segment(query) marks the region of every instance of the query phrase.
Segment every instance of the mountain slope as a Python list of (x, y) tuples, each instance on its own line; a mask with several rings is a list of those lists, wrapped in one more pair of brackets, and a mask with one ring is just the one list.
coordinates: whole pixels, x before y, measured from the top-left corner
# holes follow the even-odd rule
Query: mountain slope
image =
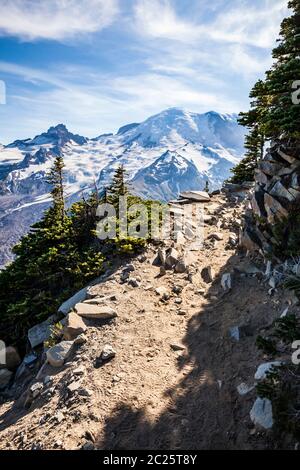
[(147, 168), (139, 170), (132, 181), (134, 189), (138, 194), (147, 198), (152, 197), (159, 200), (169, 200), (176, 196), (182, 191), (190, 189), (203, 189), (205, 185), (205, 178), (200, 173), (194, 163), (181, 156), (176, 152), (167, 151), (152, 164)]
[[(32, 222), (40, 217), (43, 211), (49, 204), (49, 187), (45, 181), (45, 177), (57, 155), (63, 155), (66, 167), (65, 171), (66, 193), (72, 202), (94, 188), (96, 182), (99, 190), (108, 184), (116, 167), (121, 164), (125, 166), (130, 179), (134, 182), (133, 188), (137, 194), (166, 200), (176, 197), (181, 190), (188, 189), (202, 190), (207, 180), (212, 190), (221, 186), (223, 181), (229, 177), (231, 168), (239, 161), (243, 154), (244, 131), (238, 124), (235, 115), (224, 115), (213, 112), (202, 114), (193, 113), (177, 108), (171, 108), (151, 117), (141, 124), (134, 123), (122, 126), (116, 134), (107, 134), (91, 139), (69, 132), (65, 125), (60, 124), (37, 136), (32, 139), (18, 140), (7, 146), (0, 146), (0, 224), (6, 236), (0, 234), (0, 266), (9, 260), (9, 248), (30, 226)], [(167, 161), (167, 155), (176, 155), (176, 159), (187, 166), (186, 172), (181, 172), (176, 164)], [(16, 229), (18, 219), (22, 221), (22, 228)]]

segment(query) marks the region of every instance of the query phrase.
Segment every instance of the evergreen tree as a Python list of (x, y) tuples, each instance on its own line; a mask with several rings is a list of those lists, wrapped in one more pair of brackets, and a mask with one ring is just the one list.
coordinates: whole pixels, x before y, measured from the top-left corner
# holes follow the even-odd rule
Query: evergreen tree
[(299, 79), (300, 73), (300, 0), (293, 0), (288, 3), (288, 7), (292, 10), (292, 15), (282, 21), (279, 43), (277, 47), (273, 50), (273, 57), (275, 61), (271, 69), (267, 71), (265, 81), (259, 80), (251, 91), (250, 98), (252, 98), (251, 109), (246, 113), (241, 113), (240, 118), (240, 123), (251, 130), (255, 129), (260, 133), (263, 138), (270, 139), (282, 136), (289, 138), (300, 138), (300, 118), (299, 105), (293, 103), (292, 99), (293, 83)]
[(277, 47), (273, 50), (273, 56), (275, 62), (271, 70), (267, 72), (266, 85), (269, 98), (262, 124), (267, 138), (273, 138), (282, 135), (289, 138), (300, 138), (300, 117), (299, 104), (293, 103), (291, 99), (293, 83), (300, 79), (300, 0), (290, 0), (288, 6), (291, 11), (291, 16), (283, 20), (281, 27), (279, 43)]
[(114, 175), (113, 178), (111, 186), (109, 187), (107, 191), (108, 197), (109, 202), (117, 206), (119, 201), (119, 197), (129, 195), (129, 187), (126, 180), (126, 171), (124, 167), (124, 165), (120, 165), (116, 170)]
[(259, 132), (258, 127), (249, 132), (245, 139), (245, 144), (246, 152), (245, 156), (238, 165), (231, 170), (233, 174), (229, 181), (233, 183), (239, 184), (248, 181), (254, 181), (255, 170), (257, 167), (258, 162), (263, 156), (264, 143), (264, 139)]
[(56, 313), (61, 302), (81, 288), (90, 279), (96, 277), (103, 271), (103, 257), (97, 248), (97, 241), (93, 232), (96, 222), (96, 216), (97, 198), (93, 195), (87, 201), (83, 200), (73, 205), (67, 214), (64, 209), (63, 186), (63, 162), (60, 158), (55, 161), (48, 180), (53, 186), (52, 193), (53, 203), (38, 223), (34, 224), (27, 235), (23, 237), (13, 250), (16, 256), (15, 260), (0, 273), (0, 336), (8, 344), (24, 345), (28, 328)]
[(263, 157), (264, 141), (281, 137), (287, 139), (300, 138), (300, 105), (292, 102), (293, 84), (300, 76), (300, 0), (290, 0), (288, 6), (291, 11), (291, 16), (283, 20), (281, 27), (279, 44), (273, 51), (273, 57), (275, 61), (272, 67), (266, 74), (266, 79), (257, 81), (250, 94), (251, 102), (249, 112), (240, 113), (239, 123), (248, 128), (249, 133), (246, 137), (245, 146), (247, 150), (245, 157), (232, 171), (234, 175), (230, 181), (239, 183), (243, 181), (254, 179), (254, 172), (258, 161)]
[(63, 170), (65, 166), (64, 164), (63, 157), (59, 156), (55, 159), (53, 166), (50, 171), (47, 177), (46, 181), (52, 185), (51, 196), (52, 194), (53, 202), (52, 211), (62, 219), (60, 220), (64, 220), (65, 214), (64, 190), (63, 177)]

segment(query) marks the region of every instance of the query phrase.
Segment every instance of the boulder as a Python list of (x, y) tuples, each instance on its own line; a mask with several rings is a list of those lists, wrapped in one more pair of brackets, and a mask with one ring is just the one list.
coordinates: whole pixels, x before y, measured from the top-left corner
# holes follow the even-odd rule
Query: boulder
[(277, 181), (269, 191), (269, 194), (276, 197), (283, 198), (289, 201), (289, 202), (293, 202), (295, 199), (294, 195), (287, 189), (285, 188), (281, 182), (282, 181)]
[[(11, 371), (13, 371), (17, 369), (21, 362), (21, 359), (19, 354), (16, 348), (11, 346), (10, 346), (5, 349), (5, 350), (3, 354), (3, 360), (4, 358), (3, 364), (4, 368), (6, 368)], [(1, 361), (0, 363), (0, 368), (1, 366)]]
[(7, 369), (0, 369), (0, 389), (3, 389), (7, 387), (8, 386), (13, 374), (13, 372), (12, 372)]
[(268, 218), (269, 223), (273, 223), (275, 215), (278, 218), (284, 218), (288, 217), (288, 211), (273, 197), (269, 194), (265, 192), (264, 199), (264, 203)]
[(63, 330), (63, 336), (65, 340), (70, 341), (74, 340), (76, 338), (87, 330), (87, 328), (85, 324), (80, 316), (73, 312), (71, 312), (67, 316)]
[(297, 161), (297, 159), (291, 156), (286, 154), (284, 151), (279, 148), (278, 150), (277, 148), (277, 151), (280, 156), (281, 157), (286, 161), (291, 164), (296, 163)]
[(78, 303), (80, 304), (76, 304), (75, 308), (74, 308), (77, 314), (82, 317), (92, 319), (108, 320), (117, 317), (117, 312), (111, 308), (106, 306), (101, 306), (82, 303)]
[(266, 174), (261, 171), (262, 170), (256, 169), (255, 172), (255, 181), (261, 185), (264, 186), (268, 184), (269, 179)]
[(273, 163), (266, 161), (262, 160), (259, 164), (258, 168), (264, 173), (267, 175), (272, 176), (277, 175), (280, 170), (282, 167), (282, 165), (278, 163)]
[(187, 271), (188, 267), (185, 257), (182, 257), (177, 263), (175, 267), (175, 272), (180, 273), (185, 273)]
[(273, 426), (273, 414), (272, 405), (271, 401), (265, 398), (257, 398), (251, 410), (250, 415), (251, 420), (256, 426), (260, 426), (264, 429), (271, 429)]
[(42, 343), (50, 338), (52, 330), (52, 326), (55, 322), (57, 318), (55, 315), (53, 315), (43, 322), (32, 327), (28, 332), (28, 339), (32, 348), (34, 348), (42, 344)]
[(82, 302), (87, 298), (88, 289), (89, 288), (85, 287), (75, 294), (61, 305), (58, 310), (60, 312), (66, 315), (73, 309), (76, 304)]
[(72, 350), (73, 342), (74, 341), (62, 341), (62, 342), (56, 345), (51, 348), (46, 352), (47, 360), (51, 366), (56, 367), (62, 367), (65, 361), (70, 355)]

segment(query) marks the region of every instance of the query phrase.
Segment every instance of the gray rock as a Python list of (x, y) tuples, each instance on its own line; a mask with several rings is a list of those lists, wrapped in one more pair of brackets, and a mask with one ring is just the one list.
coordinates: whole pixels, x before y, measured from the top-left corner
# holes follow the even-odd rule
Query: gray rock
[(84, 397), (91, 397), (93, 395), (93, 391), (92, 391), (89, 389), (83, 388), (81, 387), (78, 391), (79, 395), (80, 395)]
[(84, 333), (87, 329), (86, 325), (85, 324), (80, 316), (73, 312), (70, 312), (66, 318), (66, 319), (63, 330), (63, 336), (65, 340), (70, 341), (74, 340), (75, 338)]
[(83, 304), (84, 303), (97, 305), (104, 304), (110, 301), (117, 301), (118, 299), (118, 297), (114, 294), (113, 294), (103, 297), (97, 297), (90, 299), (84, 300)]
[(66, 315), (74, 308), (76, 304), (82, 302), (86, 299), (88, 291), (88, 287), (85, 287), (75, 294), (61, 305), (58, 310), (60, 312)]
[(12, 372), (7, 369), (0, 369), (0, 389), (3, 389), (7, 387), (8, 386), (13, 374), (13, 372)]
[(53, 421), (54, 421), (58, 424), (60, 424), (65, 418), (64, 414), (60, 411), (58, 411), (53, 417)]
[(76, 313), (80, 316), (85, 318), (105, 320), (110, 319), (117, 317), (117, 312), (111, 308), (106, 306), (100, 306), (87, 304), (83, 303), (78, 303), (80, 304), (76, 304), (75, 309)]
[(80, 335), (76, 338), (75, 337), (74, 344), (78, 345), (82, 345), (86, 343), (87, 341), (86, 335), (82, 334)]
[(257, 398), (251, 410), (250, 415), (251, 421), (257, 426), (259, 426), (265, 429), (271, 429), (273, 426), (273, 414), (272, 405), (271, 401), (265, 398)]
[(44, 387), (43, 383), (39, 382), (38, 382), (34, 384), (30, 387), (30, 394), (33, 399), (37, 398), (41, 393)]
[(206, 283), (212, 283), (215, 277), (215, 273), (212, 267), (211, 266), (207, 266), (209, 267), (205, 267), (201, 272), (201, 275), (203, 279)]
[(84, 366), (80, 365), (82, 366), (80, 366), (73, 370), (73, 374), (76, 376), (83, 376), (85, 374), (85, 370), (86, 370)]
[(130, 277), (130, 272), (128, 271), (123, 271), (120, 275), (120, 280), (122, 283), (127, 281)]
[(224, 237), (222, 233), (218, 232), (215, 232), (211, 234), (208, 237), (208, 239), (214, 239), (218, 241), (220, 241), (224, 239)]
[(136, 278), (130, 278), (128, 281), (128, 285), (129, 285), (135, 288), (139, 287), (139, 283)]
[(69, 394), (70, 395), (74, 394), (76, 392), (80, 389), (81, 385), (81, 382), (79, 381), (73, 381), (75, 382), (71, 382), (67, 387), (67, 390)]
[(243, 273), (250, 275), (256, 274), (261, 272), (261, 271), (255, 264), (250, 262), (251, 261), (243, 261), (245, 262), (240, 262), (240, 263), (236, 265), (235, 269), (240, 272)]
[(231, 338), (238, 342), (239, 340), (240, 342), (240, 329), (237, 325), (236, 327), (233, 327), (229, 329), (229, 333)]
[(278, 361), (274, 361), (272, 362), (264, 363), (259, 366), (255, 374), (255, 379), (258, 380), (262, 380), (266, 378), (267, 377), (267, 373), (274, 367), (280, 367), (282, 364), (282, 362)]
[(106, 344), (103, 348), (101, 355), (101, 359), (104, 361), (107, 361), (115, 357), (116, 353), (116, 352), (110, 344)]
[(294, 195), (289, 192), (288, 189), (286, 189), (280, 181), (277, 181), (274, 185), (270, 191), (269, 189), (269, 194), (271, 194), (273, 196), (286, 199), (290, 202), (293, 202), (295, 199)]
[(5, 364), (6, 368), (12, 371), (14, 371), (20, 365), (21, 361), (20, 355), (15, 347), (10, 346), (5, 349)]
[(38, 346), (50, 338), (51, 334), (51, 328), (53, 324), (54, 324), (56, 320), (56, 316), (52, 316), (43, 322), (32, 327), (28, 332), (28, 339), (32, 348), (34, 348)]
[(175, 342), (170, 344), (171, 349), (173, 349), (175, 351), (182, 351), (186, 349), (184, 345), (180, 343), (175, 343)]
[(232, 278), (230, 273), (226, 273), (222, 275), (221, 284), (222, 287), (224, 291), (228, 291), (232, 289)]
[(164, 266), (160, 266), (160, 276), (165, 276), (166, 274), (166, 270)]
[(169, 292), (167, 288), (163, 286), (159, 287), (155, 289), (156, 294), (160, 296), (161, 297), (165, 298), (169, 298), (170, 296)]
[(52, 367), (61, 367), (64, 363), (71, 353), (72, 348), (73, 344), (73, 341), (62, 341), (62, 342), (56, 345), (51, 348), (46, 352), (47, 360)]
[(183, 256), (177, 263), (175, 267), (175, 272), (180, 273), (185, 273), (187, 271), (188, 267), (188, 265), (185, 258)]
[(264, 196), (264, 204), (267, 214), (269, 223), (274, 223), (274, 219), (275, 215), (277, 217), (284, 218), (288, 217), (288, 211), (273, 197), (269, 194), (266, 193)]
[(255, 389), (255, 385), (252, 385), (250, 386), (245, 383), (241, 383), (237, 388), (239, 395), (243, 396), (251, 392), (251, 391)]
[(135, 268), (133, 264), (129, 264), (127, 265), (123, 268), (123, 272), (134, 272), (135, 270)]
[(93, 442), (86, 440), (88, 441), (85, 441), (81, 448), (81, 450), (86, 451), (90, 451), (95, 449), (95, 447), (93, 443)]
[(166, 258), (165, 265), (169, 268), (174, 268), (177, 263), (179, 260), (179, 255), (178, 251), (174, 248), (169, 248), (166, 254)]

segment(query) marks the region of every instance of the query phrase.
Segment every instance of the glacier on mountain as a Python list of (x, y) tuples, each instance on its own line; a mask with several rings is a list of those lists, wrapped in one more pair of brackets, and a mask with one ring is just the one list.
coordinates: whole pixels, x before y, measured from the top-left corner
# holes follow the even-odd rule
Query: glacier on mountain
[(230, 175), (230, 169), (243, 157), (244, 129), (237, 124), (237, 115), (221, 114), (212, 111), (204, 114), (193, 113), (179, 108), (170, 108), (140, 123), (129, 124), (120, 128), (117, 134), (107, 134), (91, 139), (69, 132), (65, 125), (61, 124), (31, 139), (18, 140), (6, 146), (0, 146), (0, 227), (1, 231), (0, 266), (10, 259), (10, 248), (28, 229), (32, 223), (39, 219), (49, 204), (49, 187), (45, 180), (46, 175), (57, 155), (63, 155), (66, 167), (65, 171), (66, 193), (71, 202), (78, 199), (85, 193), (94, 189), (96, 183), (99, 190), (108, 185), (115, 170), (120, 164), (124, 165), (132, 182), (133, 191), (140, 196), (158, 199), (165, 201), (177, 197), (181, 190), (202, 190), (208, 180), (210, 189), (218, 189)]

